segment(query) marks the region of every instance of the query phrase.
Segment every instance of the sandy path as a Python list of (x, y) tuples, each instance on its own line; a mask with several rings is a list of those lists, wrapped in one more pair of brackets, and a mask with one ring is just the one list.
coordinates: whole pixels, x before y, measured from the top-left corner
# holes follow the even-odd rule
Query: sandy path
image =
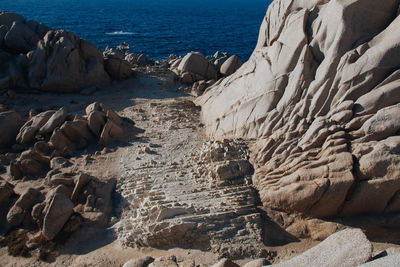
[[(99, 151), (88, 149), (70, 160), (73, 162), (72, 170), (83, 170), (101, 179), (117, 179), (117, 190), (120, 195), (109, 230), (84, 228), (74, 234), (65, 245), (59, 246), (56, 255), (48, 263), (38, 262), (33, 258), (26, 259), (8, 257), (5, 247), (0, 250), (0, 266), (93, 266), (118, 266), (129, 258), (144, 255), (158, 256), (172, 253), (183, 257), (196, 258), (199, 263), (212, 264), (217, 260), (217, 255), (207, 251), (212, 251), (234, 256), (255, 253), (254, 249), (247, 251), (250, 246), (258, 250), (261, 243), (260, 217), (256, 209), (256, 196), (254, 190), (247, 183), (249, 176), (234, 182), (218, 181), (213, 173), (217, 165), (222, 164), (226, 160), (235, 160), (247, 157), (247, 151), (242, 144), (216, 144), (206, 141), (201, 135), (201, 126), (199, 120), (199, 111), (191, 102), (191, 97), (182, 95), (168, 77), (153, 77), (139, 73), (137, 78), (115, 84), (108, 89), (97, 92), (91, 96), (47, 94), (37, 95), (22, 95), (8, 104), (18, 107), (21, 113), (25, 113), (32, 108), (42, 108), (45, 103), (55, 107), (67, 106), (70, 112), (82, 112), (89, 103), (96, 101), (104, 103), (135, 124), (129, 126), (126, 138), (109, 148)], [(134, 247), (139, 245), (166, 248), (182, 247), (187, 249), (166, 250), (139, 248), (126, 248), (126, 246)], [(224, 157), (216, 159), (211, 157), (210, 152), (216, 153), (222, 149)]]

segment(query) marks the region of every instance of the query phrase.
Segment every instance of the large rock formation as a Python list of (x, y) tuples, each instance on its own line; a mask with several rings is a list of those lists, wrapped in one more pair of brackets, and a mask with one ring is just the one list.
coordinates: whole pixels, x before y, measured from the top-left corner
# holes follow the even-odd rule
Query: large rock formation
[(36, 88), (46, 91), (69, 92), (77, 91), (85, 87), (96, 85), (100, 86), (109, 82), (109, 77), (104, 68), (104, 63), (103, 56), (96, 46), (87, 41), (76, 36), (71, 32), (60, 30), (62, 31), (49, 31), (45, 36), (38, 44), (37, 48), (29, 56), (29, 84), (31, 88)]
[(74, 92), (93, 86), (104, 87), (111, 79), (118, 80), (129, 78), (133, 75), (132, 68), (127, 61), (108, 55), (104, 56), (96, 46), (70, 32), (62, 30), (54, 30), (42, 24), (32, 20), (28, 21), (23, 17), (13, 13), (0, 11), (0, 89), (36, 89), (40, 90), (65, 93)]
[(256, 168), (253, 182), (259, 191), (264, 206), (279, 211), (315, 217), (330, 217), (340, 215), (376, 214), (400, 211), (400, 170), (398, 166), (400, 159), (400, 96), (400, 31), (399, 0), (389, 0), (381, 2), (369, 0), (315, 0), (311, 1), (289, 0), (276, 0), (270, 5), (260, 30), (258, 43), (250, 59), (236, 72), (208, 90), (205, 94), (197, 99), (197, 104), (202, 105), (202, 118), (208, 135), (214, 139), (233, 138), (257, 138), (256, 144), (252, 148), (252, 158)]

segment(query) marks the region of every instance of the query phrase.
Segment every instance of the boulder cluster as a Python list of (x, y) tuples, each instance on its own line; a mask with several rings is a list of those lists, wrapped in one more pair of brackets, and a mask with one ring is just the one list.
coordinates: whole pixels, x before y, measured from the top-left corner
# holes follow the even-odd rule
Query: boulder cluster
[(230, 56), (230, 58), (226, 52), (217, 52), (212, 56), (206, 57), (199, 52), (191, 52), (183, 57), (172, 57), (168, 60), (169, 68), (178, 76), (181, 83), (192, 86), (190, 93), (195, 96), (202, 95), (207, 88), (215, 84), (220, 78), (228, 76), (235, 72), (242, 64), (242, 63), (239, 57), (235, 55)]
[(107, 47), (103, 53), (105, 60), (105, 68), (106, 70), (114, 80), (123, 80), (132, 76), (133, 74), (133, 68), (141, 68), (149, 66), (153, 66), (155, 63), (148, 55), (140, 54), (131, 51), (128, 43), (123, 42), (115, 48), (116, 49)]
[(28, 21), (20, 15), (8, 12), (0, 12), (0, 89), (14, 89), (18, 90), (29, 89), (64, 93), (77, 92), (93, 86), (102, 87), (106, 86), (112, 79), (117, 80), (128, 78), (133, 74), (130, 65), (125, 66), (123, 61), (111, 54), (106, 53), (103, 55), (96, 46), (68, 31), (62, 30), (55, 30), (33, 20)]
[[(95, 102), (86, 107), (86, 116), (68, 114), (66, 106), (56, 110), (51, 110), (45, 111), (31, 117), (20, 129), (15, 138), (16, 144), (12, 147), (16, 150), (23, 149), (32, 145), (32, 147), (25, 151), (15, 160), (11, 160), (9, 169), (11, 177), (16, 180), (26, 178), (39, 176), (44, 172), (50, 168), (51, 160), (58, 157), (67, 157), (72, 155), (77, 150), (83, 149), (91, 143), (98, 142), (101, 146), (109, 145), (114, 139), (122, 136), (124, 132), (123, 125), (123, 120), (112, 110), (100, 103)], [(6, 127), (5, 124), (0, 127)]]
[[(5, 134), (3, 139), (9, 142), (2, 144), (2, 151), (6, 152), (11, 149), (12, 153), (4, 153), (0, 155), (1, 165), (8, 165), (8, 181), (0, 179), (0, 226), (2, 234), (18, 231), (18, 229), (31, 229), (28, 233), (23, 232), (26, 237), (20, 240), (23, 250), (14, 251), (15, 241), (7, 234), (5, 243), (9, 246), (10, 253), (16, 255), (47, 244), (63, 233), (68, 235), (85, 222), (102, 226), (108, 222), (108, 218), (111, 208), (111, 194), (114, 188), (115, 180), (101, 181), (84, 173), (68, 169), (72, 164), (67, 158), (73, 155), (77, 151), (85, 148), (92, 143), (96, 142), (101, 146), (109, 145), (114, 140), (124, 135), (124, 121), (112, 110), (99, 102), (95, 102), (86, 107), (86, 115), (78, 115), (68, 114), (66, 106), (56, 110), (48, 110), (35, 115), (31, 113), (30, 119), (23, 125), (23, 119), (18, 113), (9, 111), (0, 113), (0, 128)], [(35, 182), (21, 188), (18, 183), (29, 180), (36, 180), (40, 183)]]
[[(22, 240), (18, 241), (12, 239), (12, 234), (8, 234), (2, 241), (3, 245), (7, 245), (9, 249), (9, 253), (15, 256), (27, 254), (30, 250), (46, 246), (50, 242), (54, 242), (63, 234), (68, 236), (79, 228), (83, 223), (92, 225), (103, 226), (107, 224), (111, 208), (111, 194), (114, 187), (114, 181), (103, 182), (84, 173), (77, 173), (63, 172), (59, 167), (50, 172), (41, 186), (33, 186), (29, 187), (18, 194), (14, 190), (13, 185), (3, 180), (0, 181), (0, 187), (1, 197), (0, 201), (1, 215), (1, 227), (3, 233), (22, 232), (25, 236)], [(30, 232), (25, 232), (21, 229), (30, 229)], [(21, 248), (16, 251), (15, 246)]]
[[(290, 0), (276, 0), (270, 5), (261, 27), (257, 46), (250, 59), (235, 73), (207, 90), (195, 103), (202, 106), (202, 119), (208, 135), (214, 139), (233, 138), (257, 138), (256, 143), (251, 147), (255, 173), (253, 183), (258, 190), (264, 207), (284, 214), (296, 214), (308, 218), (331, 218), (365, 215), (391, 214), (392, 218), (398, 218), (400, 210), (399, 148), (400, 144), (399, 104), (400, 60), (400, 35), (396, 34), (400, 25), (399, 0), (381, 2), (358, 0), (347, 1), (331, 0), (296, 1)], [(295, 235), (293, 221), (279, 220), (280, 226)]]

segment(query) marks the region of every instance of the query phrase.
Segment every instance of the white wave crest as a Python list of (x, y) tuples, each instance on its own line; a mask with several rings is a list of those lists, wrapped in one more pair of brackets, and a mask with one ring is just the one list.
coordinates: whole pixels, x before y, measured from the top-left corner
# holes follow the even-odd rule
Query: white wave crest
[(107, 35), (132, 35), (136, 34), (133, 32), (119, 31), (115, 31), (113, 32), (106, 32)]

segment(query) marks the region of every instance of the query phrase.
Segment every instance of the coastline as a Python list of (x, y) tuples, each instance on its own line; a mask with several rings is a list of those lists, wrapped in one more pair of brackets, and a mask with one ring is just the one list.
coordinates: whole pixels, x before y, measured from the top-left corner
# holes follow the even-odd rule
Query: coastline
[[(358, 12), (354, 5), (343, 3), (338, 12), (343, 16), (335, 16), (328, 12), (336, 2), (299, 3), (294, 7), (284, 0), (276, 0), (270, 7), (261, 27), (257, 46), (248, 61), (243, 62), (239, 56), (218, 51), (208, 57), (197, 51), (156, 61), (145, 54), (135, 53), (127, 42), (101, 51), (93, 44), (69, 31), (51, 29), (45, 25), (13, 13), (0, 12), (0, 131), (0, 230), (0, 265), (86, 266), (261, 266), (273, 264), (280, 266), (311, 266), (346, 264), (356, 266), (399, 261), (398, 224), (400, 207), (398, 181), (399, 144), (398, 101), (398, 37), (387, 34), (400, 23), (397, 12), (395, 16), (388, 16), (396, 2), (379, 7), (383, 12), (369, 11), (377, 23), (367, 29), (359, 23), (354, 23), (355, 31), (343, 26), (342, 31), (333, 33), (328, 22), (337, 20), (340, 25), (348, 25), (346, 14)], [(128, 35), (134, 32), (113, 31)], [(356, 0), (359, 5), (370, 5)]]

